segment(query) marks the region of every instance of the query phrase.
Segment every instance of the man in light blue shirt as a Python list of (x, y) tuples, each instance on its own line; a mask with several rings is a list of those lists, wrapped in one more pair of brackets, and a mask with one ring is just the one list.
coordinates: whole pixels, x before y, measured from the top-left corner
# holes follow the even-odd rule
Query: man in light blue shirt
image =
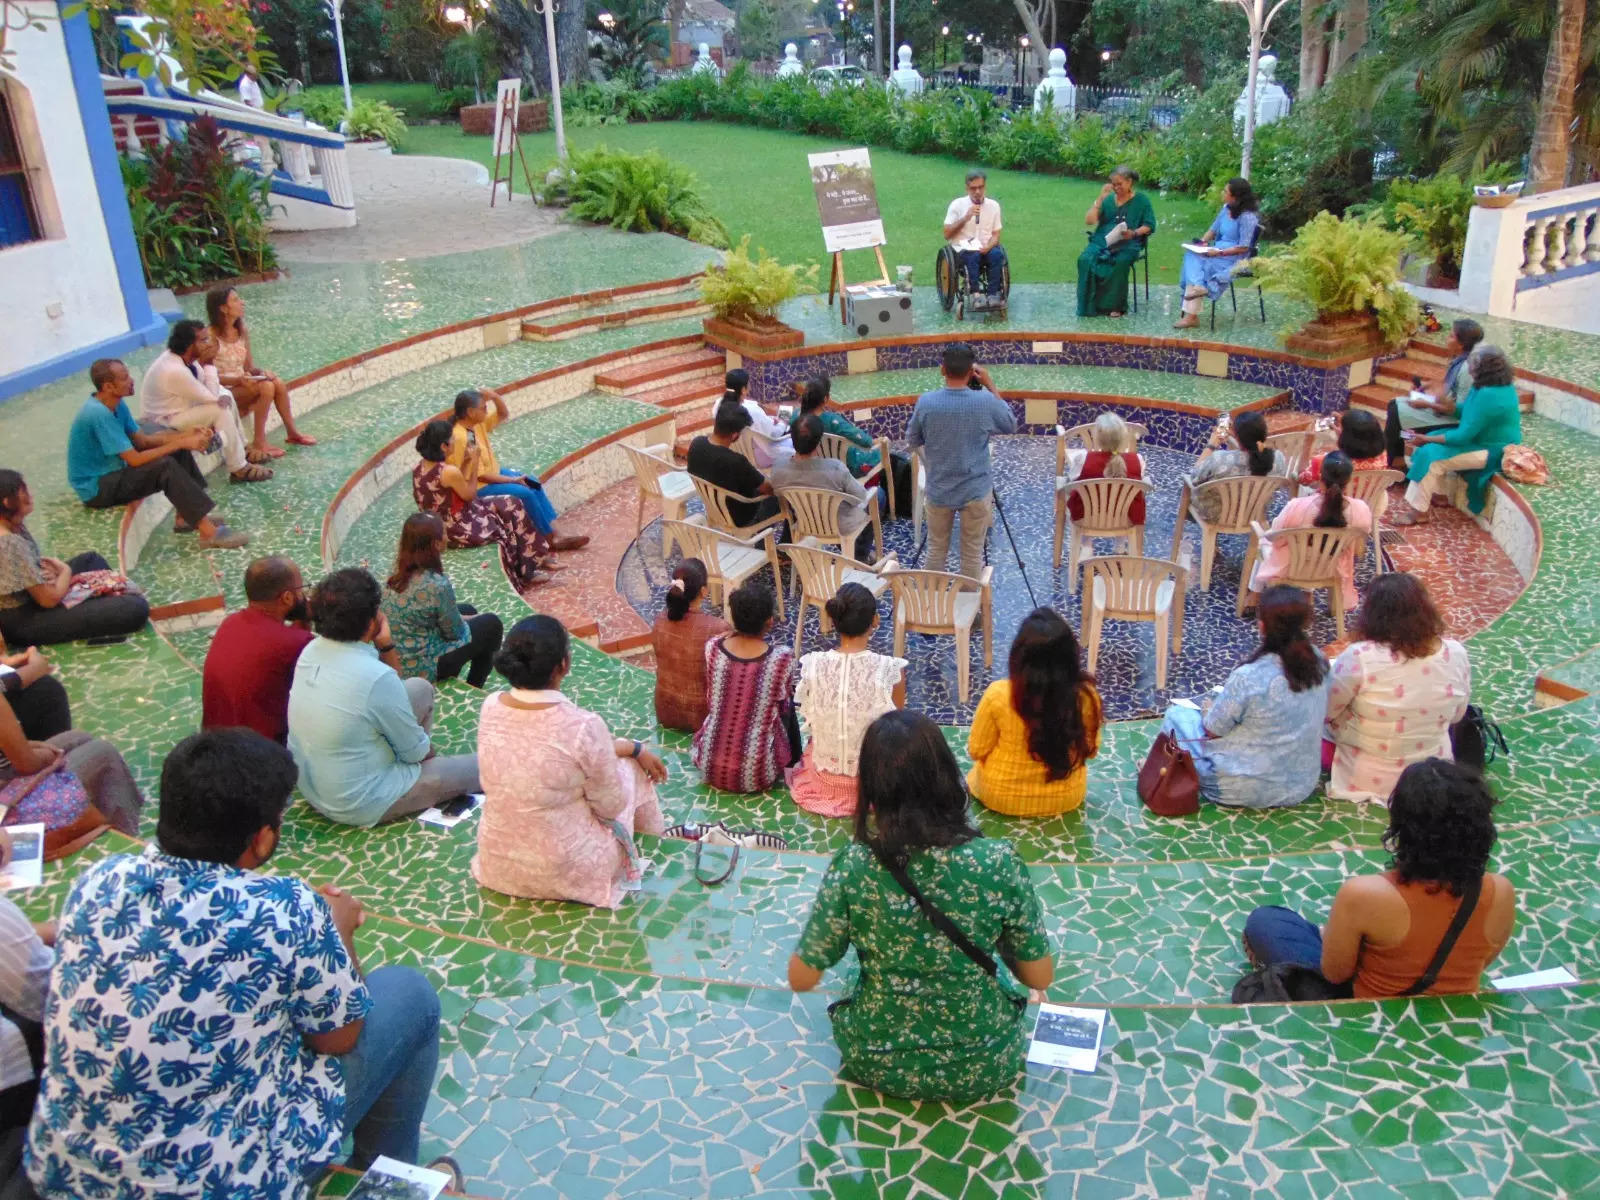
[(953, 525), (958, 512), (961, 519), (959, 574), (975, 580), (982, 574), (985, 538), (992, 519), (992, 483), (989, 443), (993, 435), (1016, 433), (1017, 422), (1008, 404), (995, 393), (989, 373), (975, 362), (974, 352), (967, 343), (952, 343), (942, 354), (943, 388), (920, 395), (907, 428), (907, 443), (913, 450), (919, 449), (926, 472), (925, 513), (928, 525), (928, 550), (924, 568), (946, 571)]
[(424, 679), (401, 679), (376, 580), (365, 569), (347, 568), (329, 574), (317, 588), (311, 607), (315, 637), (297, 659), (288, 705), (289, 746), (298, 767), (300, 791), (317, 811), (337, 822), (364, 827), (424, 810), (458, 795), (480, 790), (476, 756), (437, 757), (428, 736), (436, 690)]

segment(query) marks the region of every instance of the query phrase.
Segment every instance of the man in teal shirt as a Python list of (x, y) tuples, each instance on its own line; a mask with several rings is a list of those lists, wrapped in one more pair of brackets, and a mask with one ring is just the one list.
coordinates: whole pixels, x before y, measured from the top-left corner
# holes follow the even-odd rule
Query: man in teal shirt
[(1459, 425), (1438, 434), (1414, 434), (1404, 506), (1390, 516), (1393, 524), (1406, 526), (1426, 521), (1431, 503), (1449, 471), (1463, 473), (1469, 481), (1469, 506), (1473, 512), (1481, 511), (1489, 477), (1499, 471), (1502, 450), (1521, 441), (1520, 408), (1509, 359), (1498, 347), (1482, 343), (1471, 353), (1467, 366), (1473, 382), (1459, 409)]

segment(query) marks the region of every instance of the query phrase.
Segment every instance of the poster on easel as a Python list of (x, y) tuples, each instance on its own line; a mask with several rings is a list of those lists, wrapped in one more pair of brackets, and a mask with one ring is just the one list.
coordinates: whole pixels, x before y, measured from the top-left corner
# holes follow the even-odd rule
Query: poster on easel
[(880, 247), (887, 241), (878, 205), (868, 149), (861, 148), (807, 155), (818, 205), (826, 252), (830, 253)]
[[(513, 182), (516, 162), (520, 161), (530, 197), (534, 194), (531, 177), (520, 143), (518, 129), (521, 83), (519, 78), (500, 79), (497, 83), (493, 130), (494, 159), (491, 184), (490, 207), (494, 207), (500, 184), (505, 183), (509, 200), (514, 191)], [(502, 158), (505, 163), (505, 175), (501, 174)]]

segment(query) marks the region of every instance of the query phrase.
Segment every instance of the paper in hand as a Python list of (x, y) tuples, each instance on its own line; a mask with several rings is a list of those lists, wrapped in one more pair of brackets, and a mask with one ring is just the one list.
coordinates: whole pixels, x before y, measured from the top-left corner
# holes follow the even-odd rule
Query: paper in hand
[(1093, 1072), (1096, 1068), (1107, 1012), (1103, 1009), (1089, 1009), (1045, 1004), (1040, 1006), (1033, 1037), (1027, 1053), (1027, 1061), (1044, 1065), (1062, 1067), (1081, 1072)]
[(1106, 234), (1105, 243), (1107, 247), (1114, 246), (1127, 239), (1130, 235), (1128, 228), (1125, 221), (1120, 221)]
[(436, 1200), (451, 1181), (450, 1176), (445, 1173), (409, 1164), (384, 1156), (378, 1156), (349, 1195), (349, 1200)]
[(1209, 256), (1218, 253), (1216, 248), (1208, 244), (1196, 242), (1186, 242), (1181, 244), (1183, 250), (1205, 256)]
[(34, 823), (7, 827), (12, 845), (10, 858), (4, 870), (0, 872), (0, 890), (13, 890), (38, 886), (42, 883), (45, 827), (43, 823)]

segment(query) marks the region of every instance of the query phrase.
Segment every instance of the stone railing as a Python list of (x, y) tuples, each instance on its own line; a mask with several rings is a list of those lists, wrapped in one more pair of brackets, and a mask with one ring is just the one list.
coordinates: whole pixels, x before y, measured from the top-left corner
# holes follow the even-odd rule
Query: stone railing
[(1522, 198), (1503, 208), (1474, 207), (1471, 211), (1460, 282), (1461, 304), (1467, 310), (1505, 317), (1514, 315), (1518, 295), (1569, 282), (1600, 271), (1600, 184), (1590, 184)]

